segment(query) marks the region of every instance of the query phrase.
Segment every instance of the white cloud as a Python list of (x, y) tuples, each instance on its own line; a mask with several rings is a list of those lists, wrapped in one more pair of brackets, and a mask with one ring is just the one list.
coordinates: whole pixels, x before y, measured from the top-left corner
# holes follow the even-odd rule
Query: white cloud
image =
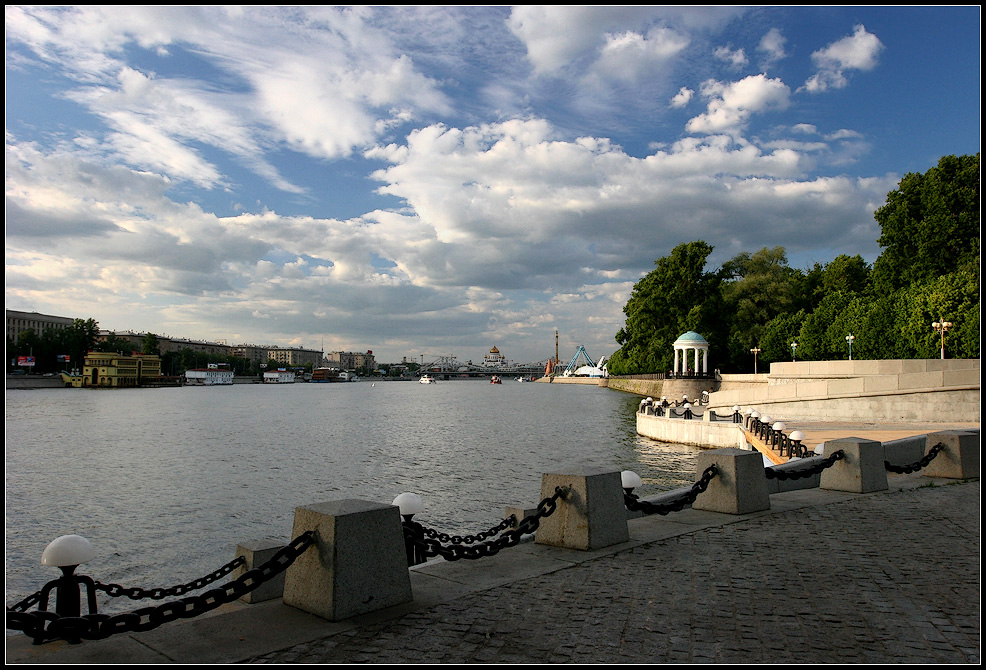
[(686, 87), (681, 87), (678, 92), (670, 101), (670, 106), (674, 108), (680, 108), (685, 107), (692, 98), (695, 92)]
[(786, 40), (779, 29), (775, 28), (771, 28), (761, 39), (756, 50), (763, 55), (763, 61), (761, 64), (762, 69), (768, 69), (781, 60), (786, 57), (785, 46)]
[(593, 69), (595, 73), (613, 79), (634, 81), (653, 72), (655, 67), (678, 55), (688, 44), (687, 38), (671, 30), (663, 28), (655, 28), (645, 35), (630, 31), (619, 34), (607, 34), (598, 60)]
[(876, 36), (866, 31), (865, 26), (857, 25), (853, 34), (842, 39), (812, 54), (812, 61), (819, 70), (805, 82), (804, 89), (813, 93), (822, 92), (830, 88), (842, 88), (849, 84), (845, 71), (854, 70), (869, 71), (878, 65), (878, 57), (884, 46)]
[(743, 49), (742, 48), (734, 50), (727, 47), (722, 46), (715, 49), (714, 56), (718, 59), (727, 63), (734, 68), (740, 68), (748, 64), (749, 61)]
[[(447, 112), (449, 104), (435, 82), (417, 71), (409, 57), (396, 51), (387, 37), (366, 23), (366, 10), (314, 9), (302, 19), (272, 7), (228, 12), (218, 7), (140, 8), (83, 7), (67, 9), (34, 7), (26, 9), (8, 8), (8, 37), (31, 49), (37, 56), (62, 65), (79, 83), (65, 95), (101, 117), (114, 130), (105, 137), (105, 151), (114, 152), (131, 165), (157, 171), (173, 179), (207, 187), (224, 185), (226, 178), (201, 150), (190, 149), (193, 144), (228, 153), (279, 189), (296, 194), (303, 190), (281, 175), (264, 156), (271, 142), (285, 143), (293, 150), (319, 158), (343, 157), (372, 144), (394, 124), (407, 122), (419, 112)], [(147, 48), (178, 44), (228, 76), (217, 78), (223, 85), (187, 77), (173, 78), (128, 66), (120, 58), (129, 44)]]
[(788, 106), (790, 92), (787, 86), (779, 79), (771, 79), (761, 74), (727, 84), (713, 80), (706, 81), (701, 88), (702, 95), (710, 99), (706, 113), (693, 118), (687, 123), (686, 128), (689, 132), (702, 133), (710, 133), (734, 131), (742, 129), (753, 113), (761, 113), (771, 109), (781, 110)]

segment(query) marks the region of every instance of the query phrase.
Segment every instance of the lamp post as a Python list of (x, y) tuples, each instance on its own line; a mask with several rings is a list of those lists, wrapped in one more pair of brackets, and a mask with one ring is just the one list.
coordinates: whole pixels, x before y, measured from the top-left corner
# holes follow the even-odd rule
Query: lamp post
[(849, 350), (849, 360), (852, 361), (852, 344), (855, 338), (851, 333), (845, 337), (848, 344)]
[(945, 334), (953, 325), (953, 323), (942, 320), (932, 323), (933, 329), (941, 335), (941, 359), (945, 360)]
[(761, 351), (760, 347), (755, 347), (749, 350), (751, 351), (749, 352), (753, 353), (754, 357), (754, 362), (755, 374), (757, 374), (757, 356)]
[(798, 345), (797, 341), (792, 341), (791, 345), (793, 361), (796, 362), (796, 352)]
[(414, 515), (423, 511), (424, 507), (422, 499), (417, 494), (406, 492), (399, 495), (391, 503), (399, 508), (399, 512), (403, 519), (402, 525), (404, 536), (407, 562), (409, 567), (426, 562), (427, 558), (419, 547), (418, 542), (424, 542), (424, 528), (412, 519)]

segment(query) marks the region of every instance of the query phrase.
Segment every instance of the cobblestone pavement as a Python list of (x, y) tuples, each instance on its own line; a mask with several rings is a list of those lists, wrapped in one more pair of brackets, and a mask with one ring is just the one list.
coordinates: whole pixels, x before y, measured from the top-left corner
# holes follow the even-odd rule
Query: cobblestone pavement
[(404, 662), (476, 663), (730, 663), (980, 663), (980, 485), (977, 481), (870, 495), (833, 504), (773, 514), (652, 543), (540, 577), (518, 581), (506, 587), (472, 594), (442, 605), (251, 659), (250, 663), (381, 663)]

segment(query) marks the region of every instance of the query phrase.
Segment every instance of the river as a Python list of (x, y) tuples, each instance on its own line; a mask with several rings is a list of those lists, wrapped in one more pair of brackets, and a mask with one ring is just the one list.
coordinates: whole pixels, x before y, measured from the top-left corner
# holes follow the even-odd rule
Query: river
[[(644, 495), (693, 483), (697, 448), (656, 442), (635, 435), (636, 396), (593, 386), (505, 382), (499, 386), (480, 381), (448, 381), (426, 386), (412, 381), (109, 390), (60, 389), (7, 392), (5, 405), (6, 565), (7, 605), (15, 603), (58, 575), (57, 569), (40, 566), (41, 553), (50, 540), (64, 534), (80, 534), (91, 541), (98, 555), (78, 570), (99, 581), (143, 588), (174, 586), (206, 575), (234, 557), (237, 543), (266, 538), (289, 541), (295, 507), (350, 497), (387, 503), (406, 490), (421, 495), (426, 509), (414, 519), (447, 533), (475, 533), (498, 524), (507, 506), (535, 506), (540, 498), (541, 475), (574, 464), (636, 471), (644, 479)], [(125, 611), (141, 605), (122, 598), (111, 604), (100, 598), (100, 611)]]

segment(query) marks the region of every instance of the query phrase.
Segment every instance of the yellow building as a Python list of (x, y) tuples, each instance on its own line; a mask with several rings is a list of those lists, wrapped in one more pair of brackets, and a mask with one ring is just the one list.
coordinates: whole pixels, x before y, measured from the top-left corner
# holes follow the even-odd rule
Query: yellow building
[(89, 352), (85, 357), (82, 377), (72, 377), (72, 386), (112, 388), (133, 387), (141, 385), (146, 378), (159, 378), (161, 374), (161, 361), (158, 355), (123, 355), (111, 352)]

